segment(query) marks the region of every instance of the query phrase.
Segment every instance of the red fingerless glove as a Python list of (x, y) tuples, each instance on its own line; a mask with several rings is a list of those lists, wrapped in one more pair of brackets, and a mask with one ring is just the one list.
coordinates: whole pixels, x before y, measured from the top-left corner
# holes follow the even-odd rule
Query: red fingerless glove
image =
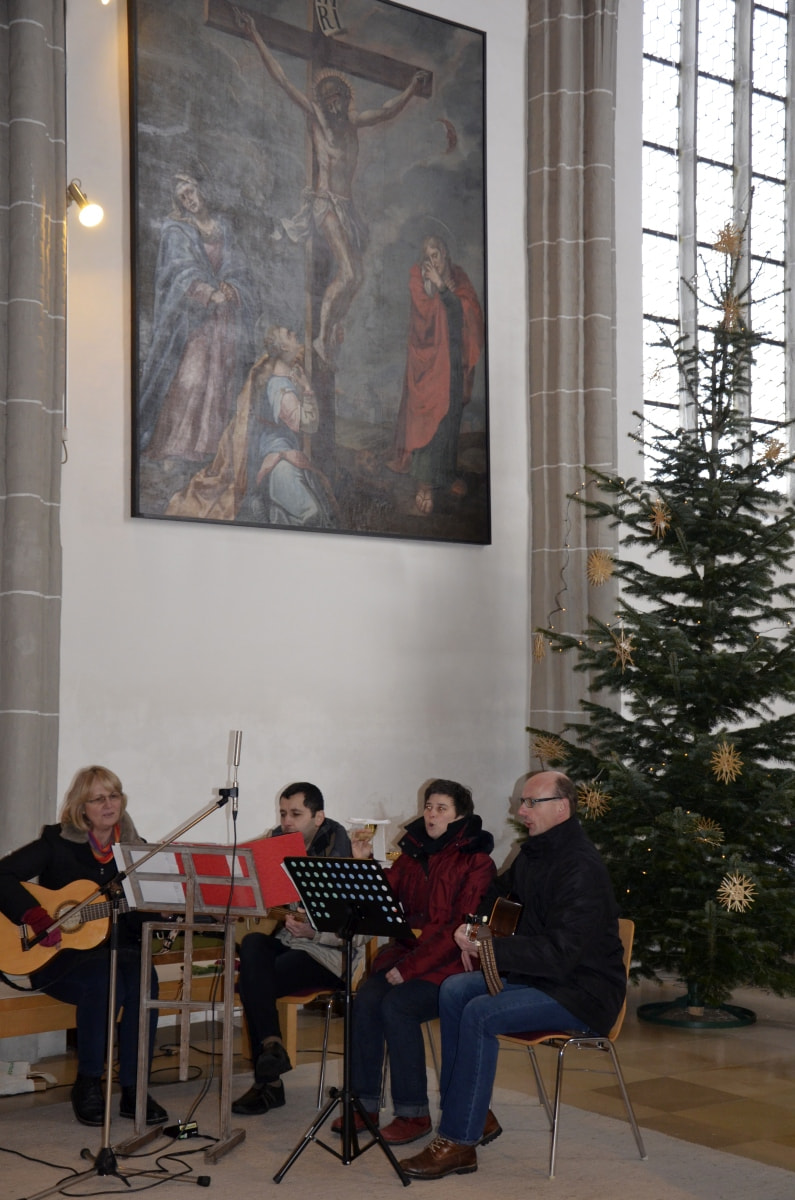
[[(31, 927), (36, 935), (46, 930), (52, 923), (53, 919), (42, 906), (36, 905), (25, 912), (22, 917), (22, 922)], [(37, 944), (47, 947), (57, 946), (61, 941), (61, 933), (60, 928), (56, 928)]]

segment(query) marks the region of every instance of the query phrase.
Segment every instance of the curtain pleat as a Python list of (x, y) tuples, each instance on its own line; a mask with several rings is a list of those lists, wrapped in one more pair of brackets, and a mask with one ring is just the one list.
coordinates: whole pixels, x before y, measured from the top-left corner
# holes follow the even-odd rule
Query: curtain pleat
[(588, 554), (597, 547), (613, 550), (614, 532), (589, 520), (569, 495), (582, 492), (586, 465), (611, 470), (616, 464), (615, 351), (614, 126), (617, 0), (529, 0), (528, 139), (528, 245), (530, 288), (529, 366), (530, 386), (530, 627), (534, 649), (530, 674), (530, 724), (559, 732), (567, 720), (581, 718), (580, 701), (588, 689), (588, 677), (574, 670), (575, 658), (536, 645), (534, 634), (542, 626), (577, 634), (586, 628), (588, 612), (609, 621), (616, 601), (611, 583), (590, 588), (585, 579)]
[(64, 0), (0, 0), (0, 193), (0, 661), (0, 854), (31, 838), (53, 816), (57, 781), (61, 559), (59, 507), (65, 373), (65, 287), (66, 237)]

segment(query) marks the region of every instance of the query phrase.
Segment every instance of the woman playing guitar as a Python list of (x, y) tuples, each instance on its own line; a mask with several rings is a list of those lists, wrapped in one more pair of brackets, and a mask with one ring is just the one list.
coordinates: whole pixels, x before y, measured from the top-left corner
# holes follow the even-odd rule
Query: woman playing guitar
[[(103, 1125), (104, 1103), (101, 1081), (106, 1062), (110, 951), (107, 945), (96, 945), (93, 933), (87, 940), (92, 949), (71, 948), (69, 923), (51, 928), (68, 904), (77, 904), (111, 882), (119, 872), (113, 856), (113, 843), (142, 841), (127, 811), (127, 799), (118, 776), (107, 768), (95, 765), (79, 769), (66, 795), (57, 824), (45, 826), (40, 837), (0, 860), (0, 910), (17, 928), (17, 973), (30, 973), (33, 988), (77, 1007), (78, 1074), (70, 1095), (75, 1115), (84, 1125)], [(116, 1001), (123, 1013), (119, 1028), (119, 1082), (121, 1089), (120, 1115), (135, 1119), (140, 981), (140, 937), (145, 916), (131, 913), (120, 916)], [(156, 1101), (147, 1096), (146, 1124), (161, 1124), (168, 1115)], [(151, 1065), (158, 1011), (152, 1009), (147, 1054)], [(49, 909), (44, 905), (48, 893), (58, 893)], [(157, 981), (153, 971), (151, 996), (157, 997)], [(30, 970), (24, 967), (26, 952), (30, 954)], [(39, 886), (26, 884), (37, 877)]]

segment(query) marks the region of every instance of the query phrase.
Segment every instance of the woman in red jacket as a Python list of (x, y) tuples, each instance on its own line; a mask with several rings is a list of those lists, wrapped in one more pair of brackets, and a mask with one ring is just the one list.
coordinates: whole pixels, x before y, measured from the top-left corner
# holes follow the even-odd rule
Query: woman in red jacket
[[(390, 887), (403, 906), (408, 923), (421, 933), (414, 939), (393, 941), (379, 952), (369, 976), (356, 993), (353, 1008), (351, 1082), (353, 1091), (377, 1125), (385, 1044), (389, 1052), (391, 1088), (395, 1117), (381, 1132), (387, 1142), (400, 1146), (425, 1135), (431, 1130), (422, 1024), (437, 1017), (440, 982), (464, 968), (452, 934), (467, 914), (476, 910), (496, 871), (490, 853), (495, 842), (474, 812), (471, 792), (458, 782), (436, 779), (425, 789), (423, 816), (410, 823), (399, 845), (402, 852), (387, 874)], [(340, 1133), (342, 1123), (340, 1118), (331, 1127)], [(357, 1113), (357, 1130), (364, 1126)]]

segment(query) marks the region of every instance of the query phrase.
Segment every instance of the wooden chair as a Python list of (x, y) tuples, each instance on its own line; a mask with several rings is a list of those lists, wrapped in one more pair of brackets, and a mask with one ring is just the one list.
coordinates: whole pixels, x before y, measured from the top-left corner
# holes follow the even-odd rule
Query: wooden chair
[[(608, 1054), (617, 1080), (627, 1115), (641, 1159), (645, 1160), (647, 1155), (621, 1070), (615, 1044), (622, 1027), (626, 1009), (626, 999), (610, 1033), (605, 1036), (592, 1036), (552, 1030), (513, 1034), (500, 1036), (501, 1042), (525, 1046), (529, 1054), (539, 1098), (544, 1107), (550, 1124), (551, 1136), (549, 1167), (549, 1178), (554, 1177), (560, 1116), (564, 1060), (566, 1051), (572, 1047), (579, 1049), (593, 1049)], [(558, 1052), (554, 1105), (550, 1104), (540, 1072), (534, 1049), (538, 1044), (554, 1047)], [(626, 971), (629, 972), (634, 934), (634, 924), (631, 920), (619, 919), (619, 934), (623, 948), (623, 959)]]

